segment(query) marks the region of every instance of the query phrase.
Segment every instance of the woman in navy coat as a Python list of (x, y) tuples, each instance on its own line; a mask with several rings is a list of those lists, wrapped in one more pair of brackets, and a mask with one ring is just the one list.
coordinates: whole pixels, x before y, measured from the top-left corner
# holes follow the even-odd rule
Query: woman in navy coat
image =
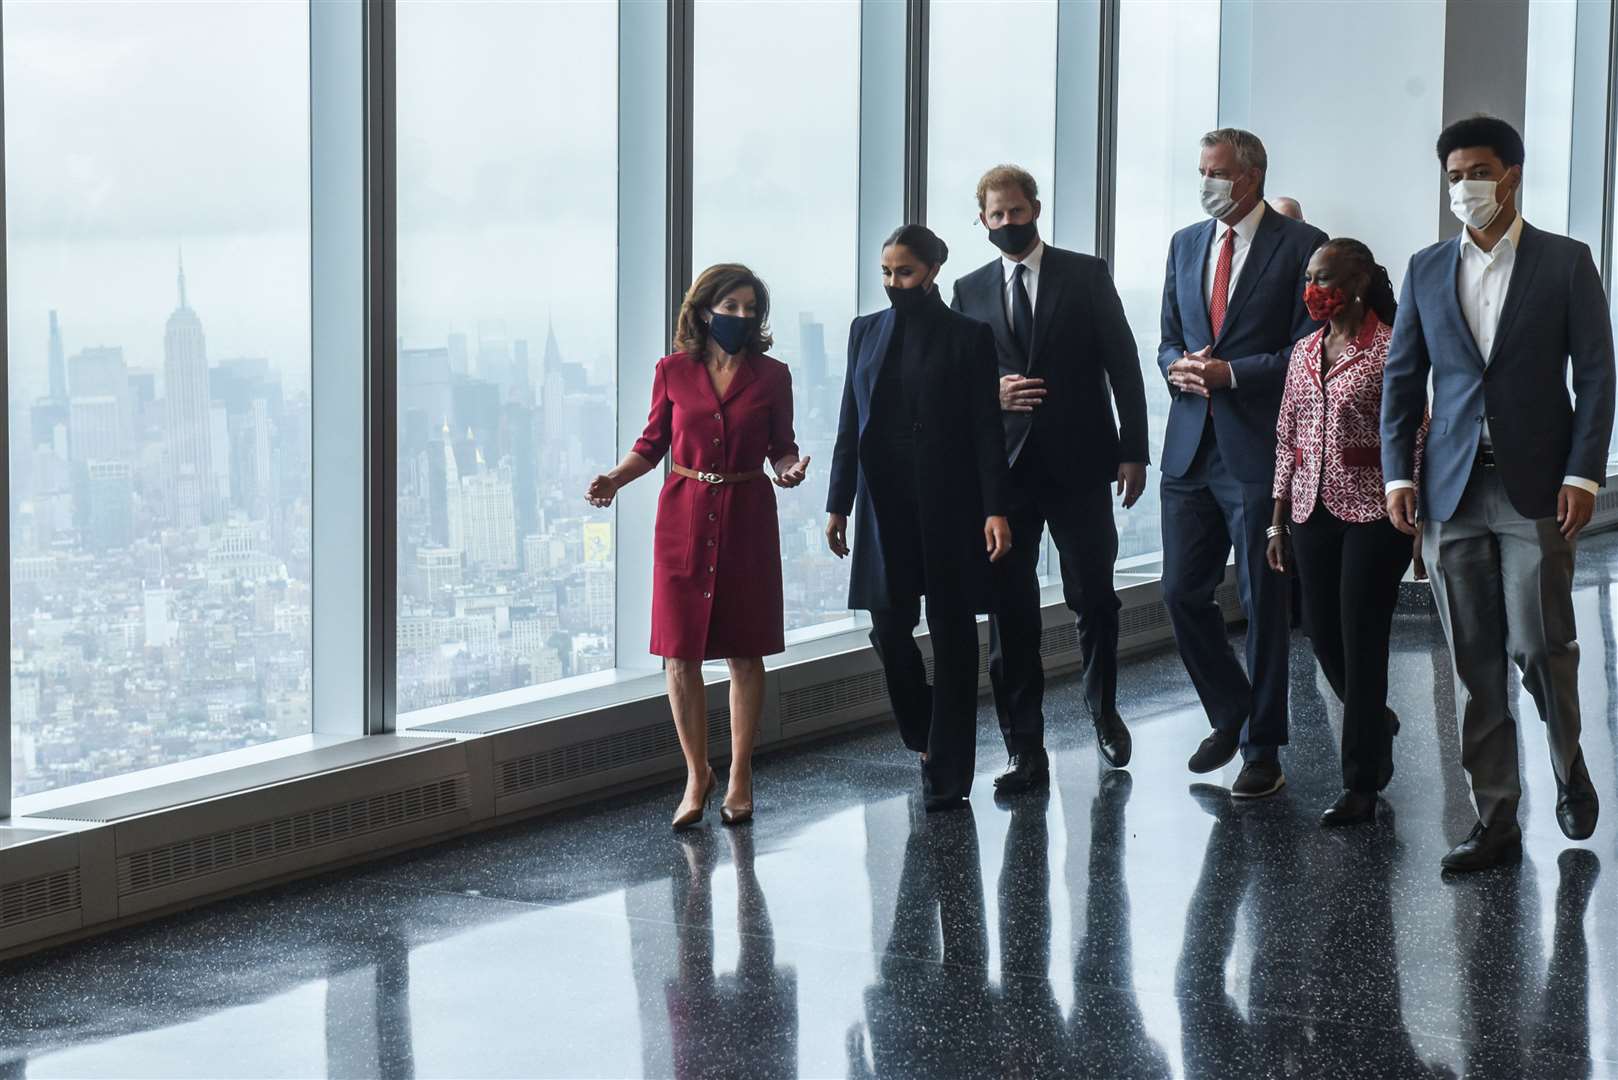
[[(1003, 501), (1006, 470), (995, 347), (990, 327), (949, 309), (934, 284), (948, 251), (941, 239), (921, 225), (904, 225), (883, 245), (882, 268), (891, 308), (854, 319), (849, 336), (849, 359), (828, 495), (827, 544), (840, 559), (848, 554), (847, 527), (851, 510), (858, 522), (851, 574), (849, 607), (872, 612), (871, 639), (883, 663), (889, 694), (904, 744), (922, 755), (923, 786), (929, 811), (965, 805), (974, 773), (979, 661), (975, 615), (992, 609), (991, 563), (1009, 552), (1012, 539)], [(934, 684), (929, 688), (922, 656), (913, 636), (924, 595), (935, 664)]]

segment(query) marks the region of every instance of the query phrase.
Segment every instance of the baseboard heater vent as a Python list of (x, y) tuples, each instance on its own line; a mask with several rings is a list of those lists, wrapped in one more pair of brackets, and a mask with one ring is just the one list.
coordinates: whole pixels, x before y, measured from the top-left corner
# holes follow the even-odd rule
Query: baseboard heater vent
[(783, 692), (780, 697), (779, 709), (781, 723), (784, 729), (808, 721), (839, 715), (880, 702), (886, 707), (887, 691), (883, 672), (879, 669), (857, 675), (841, 677), (822, 683)]
[[(501, 798), (680, 753), (678, 737), (671, 718), (654, 724), (498, 762), (496, 798)], [(730, 717), (727, 705), (709, 710), (707, 715), (709, 748), (728, 748), (730, 739)]]
[(282, 856), (440, 816), (466, 811), (470, 804), (470, 778), (464, 773), (415, 786), (254, 824), (124, 856), (118, 860), (118, 889), (122, 897)]
[(1069, 618), (1057, 626), (1045, 628), (1042, 634), (1040, 652), (1043, 659), (1062, 653), (1077, 651), (1079, 647), (1077, 624)]
[(80, 871), (76, 868), (35, 878), (0, 885), (0, 929), (6, 929), (26, 922), (57, 915), (82, 907)]

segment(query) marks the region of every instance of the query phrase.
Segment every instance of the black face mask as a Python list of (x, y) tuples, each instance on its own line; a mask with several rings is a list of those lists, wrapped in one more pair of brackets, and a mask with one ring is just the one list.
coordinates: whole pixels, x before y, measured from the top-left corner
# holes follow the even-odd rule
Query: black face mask
[(926, 303), (932, 286), (919, 286), (908, 288), (899, 288), (886, 284), (885, 290), (892, 306), (897, 313), (904, 315), (920, 310)]
[(711, 318), (709, 325), (709, 336), (726, 354), (735, 355), (741, 353), (752, 336), (754, 320), (750, 317), (721, 314), (716, 313)]
[(1031, 247), (1037, 238), (1037, 224), (1031, 221), (1026, 223), (1005, 225), (988, 230), (988, 237), (995, 246), (1005, 253), (1013, 256), (1020, 255)]

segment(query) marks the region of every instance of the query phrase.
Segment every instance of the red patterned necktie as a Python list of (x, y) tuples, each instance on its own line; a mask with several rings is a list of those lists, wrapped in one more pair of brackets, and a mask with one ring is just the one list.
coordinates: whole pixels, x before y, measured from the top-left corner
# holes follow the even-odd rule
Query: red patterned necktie
[(1221, 332), (1227, 312), (1235, 235), (1233, 228), (1227, 228), (1216, 262), (1209, 306), (1209, 314), (1213, 335), (1217, 339)]

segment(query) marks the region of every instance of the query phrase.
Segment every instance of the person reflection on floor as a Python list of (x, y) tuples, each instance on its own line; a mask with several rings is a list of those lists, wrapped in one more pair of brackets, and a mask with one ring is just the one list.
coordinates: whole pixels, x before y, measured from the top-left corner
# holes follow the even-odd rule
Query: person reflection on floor
[(1049, 789), (1028, 792), (1013, 801), (999, 881), (1000, 988), (996, 1003), (999, 1077), (1039, 1077), (1065, 1075), (1066, 1037), (1064, 1021), (1049, 978), (1051, 953), (1050, 855), (1047, 819)]
[(1311, 1014), (1331, 1021), (1317, 1024), (1303, 1076), (1353, 1075), (1387, 1077), (1454, 1077), (1445, 1066), (1428, 1066), (1417, 1053), (1403, 1017), (1398, 946), (1393, 917), (1391, 877), (1399, 859), (1392, 808), (1385, 808), (1375, 833), (1334, 840), (1326, 867), (1329, 895), (1336, 899), (1323, 908), (1325, 924), (1313, 957)]
[[(1551, 1073), (1572, 1077), (1591, 1077), (1593, 1066), (1590, 1053), (1589, 988), (1589, 950), (1584, 925), (1587, 908), (1600, 870), (1600, 861), (1592, 850), (1575, 848), (1563, 851), (1558, 860), (1560, 879), (1556, 897), (1552, 952), (1545, 978), (1545, 985), (1528, 1039), (1526, 1059), (1528, 1068), (1546, 1076)], [(1535, 1064), (1552, 1058), (1559, 1063), (1553, 1067), (1535, 1069)]]
[[(1081, 888), (1085, 890), (1084, 935), (1075, 955), (1075, 1003), (1070, 1025), (1070, 1076), (1166, 1078), (1172, 1074), (1164, 1050), (1147, 1035), (1133, 980), (1130, 900), (1124, 872), (1125, 811), (1133, 785), (1128, 772), (1112, 771), (1104, 775), (1091, 805), (1087, 829), (1076, 819), (1083, 801), (1064, 785), (1064, 807), (1072, 806), (1066, 828), (1070, 847), (1067, 863), (1070, 895), (1077, 896)], [(1073, 852), (1081, 835), (1089, 835), (1089, 859), (1083, 870)], [(1081, 925), (1075, 911), (1073, 926)]]
[(906, 845), (890, 938), (879, 962), (880, 981), (865, 992), (866, 1023), (853, 1025), (847, 1040), (850, 1078), (916, 1078), (999, 1076), (991, 1043), (995, 1031), (987, 967), (988, 951), (985, 906), (975, 822), (969, 806), (965, 812), (914, 821)]
[(666, 988), (675, 1077), (738, 1079), (796, 1077), (798, 1026), (797, 979), (794, 969), (776, 967), (774, 935), (765, 898), (755, 873), (752, 830), (740, 828), (726, 831), (737, 879), (739, 955), (736, 973), (715, 977), (712, 876), (717, 857), (713, 836), (703, 833), (682, 835), (678, 842), (685, 855), (685, 870), (673, 877), (674, 909), (678, 938), (678, 975)]

